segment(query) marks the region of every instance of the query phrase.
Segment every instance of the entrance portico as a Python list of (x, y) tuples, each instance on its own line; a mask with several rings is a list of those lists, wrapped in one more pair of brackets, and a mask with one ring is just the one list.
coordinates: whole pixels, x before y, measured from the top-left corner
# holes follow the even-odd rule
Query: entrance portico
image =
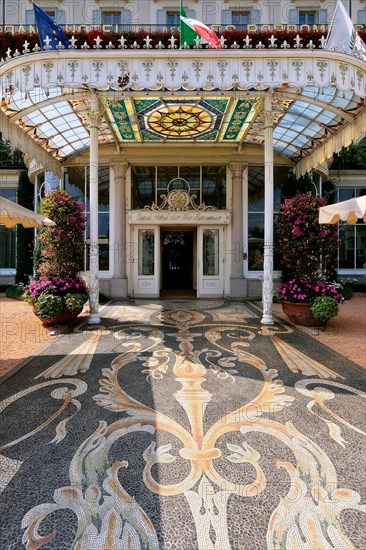
[[(265, 260), (258, 275), (263, 276), (263, 324), (272, 324), (273, 244), (273, 221), (274, 167), (292, 167), (298, 177), (311, 170), (326, 170), (326, 162), (333, 154), (359, 137), (366, 127), (364, 100), (366, 76), (365, 62), (353, 56), (311, 47), (305, 52), (295, 45), (291, 48), (274, 49), (170, 50), (112, 49), (53, 51), (24, 51), (23, 55), (8, 53), (7, 59), (0, 64), (0, 81), (2, 89), (1, 133), (25, 154), (25, 160), (39, 171), (47, 168), (60, 176), (81, 166), (88, 166), (86, 199), (90, 196), (87, 213), (90, 220), (90, 233), (87, 237), (90, 254), (89, 267), (92, 313), (98, 322), (98, 286), (113, 298), (129, 295), (157, 297), (165, 284), (164, 273), (169, 262), (162, 250), (166, 232), (188, 233), (192, 242), (192, 263), (186, 269), (198, 296), (218, 296), (247, 297), (250, 279), (245, 276), (249, 238), (261, 240)], [(153, 192), (151, 180), (144, 182), (145, 193), (155, 193), (148, 204), (140, 193), (137, 203), (132, 195), (133, 171), (139, 167), (152, 168), (159, 174), (159, 167), (200, 167), (200, 184), (193, 173), (187, 180), (190, 189), (181, 189), (187, 203), (172, 202), (171, 193), (180, 189), (167, 189), (170, 180), (164, 181), (157, 175)], [(246, 234), (245, 212), (247, 205), (248, 174), (252, 166), (264, 166), (264, 216), (258, 227), (259, 237)], [(207, 209), (202, 177), (211, 167), (224, 167), (227, 202)], [(100, 166), (109, 170), (110, 200), (108, 212), (98, 193)], [(104, 274), (98, 265), (102, 248), (109, 264)]]

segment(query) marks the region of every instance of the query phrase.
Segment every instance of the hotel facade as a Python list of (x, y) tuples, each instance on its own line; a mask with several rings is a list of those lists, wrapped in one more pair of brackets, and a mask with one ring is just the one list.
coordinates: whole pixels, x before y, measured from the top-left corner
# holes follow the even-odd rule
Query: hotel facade
[[(37, 198), (57, 180), (57, 184), (85, 203), (87, 215), (85, 273), (89, 278), (96, 319), (98, 308), (98, 289), (111, 298), (133, 297), (152, 298), (180, 293), (199, 297), (263, 298), (263, 323), (271, 324), (272, 285), (281, 277), (273, 252), (274, 219), (280, 205), (281, 189), (290, 182), (296, 189), (296, 179), (310, 173), (317, 193), (328, 176), (333, 154), (360, 138), (366, 129), (365, 98), (366, 84), (366, 62), (357, 55), (323, 49), (335, 2), (279, 2), (246, 2), (187, 2), (187, 15), (202, 20), (218, 32), (222, 47), (216, 51), (197, 41), (193, 47), (179, 48), (177, 3), (171, 1), (137, 2), (41, 2), (37, 3), (68, 31), (71, 48), (50, 50), (46, 42), (40, 50), (36, 34), (26, 34), (23, 43), (10, 43), (0, 62), (2, 101), (0, 120), (2, 136), (22, 151)], [(364, 274), (366, 233), (363, 223), (350, 228), (339, 258), (339, 271), (351, 275)], [(32, 33), (34, 22), (30, 2), (4, 3), (5, 29), (11, 36), (20, 30)], [(337, 181), (339, 201), (365, 192), (364, 173), (350, 173), (345, 183)], [(365, 3), (352, 1), (352, 16), (362, 29), (365, 19)]]

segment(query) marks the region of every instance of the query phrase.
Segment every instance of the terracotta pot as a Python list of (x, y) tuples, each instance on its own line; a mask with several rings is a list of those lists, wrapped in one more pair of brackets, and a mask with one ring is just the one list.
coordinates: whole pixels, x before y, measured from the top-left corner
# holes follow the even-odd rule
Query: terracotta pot
[(46, 326), (63, 325), (68, 324), (74, 321), (78, 316), (81, 312), (83, 308), (80, 308), (77, 312), (73, 313), (69, 311), (69, 310), (65, 308), (57, 315), (51, 319), (45, 319), (36, 313), (35, 307), (33, 304), (33, 309), (35, 314), (42, 322)]
[(307, 303), (294, 303), (283, 301), (282, 306), (283, 311), (289, 318), (292, 322), (298, 325), (305, 326), (323, 326), (324, 322), (320, 320), (315, 319), (310, 309), (311, 304)]

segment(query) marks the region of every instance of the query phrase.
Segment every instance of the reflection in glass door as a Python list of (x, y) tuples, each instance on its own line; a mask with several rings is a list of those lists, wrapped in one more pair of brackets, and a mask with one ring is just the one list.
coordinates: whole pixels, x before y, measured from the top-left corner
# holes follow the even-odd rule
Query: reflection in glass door
[(220, 245), (223, 241), (223, 232), (222, 228), (200, 227), (198, 230), (198, 244), (199, 258), (198, 287), (200, 296), (221, 296), (223, 293), (223, 263), (220, 254)]
[(158, 270), (157, 265), (158, 235), (157, 228), (140, 228), (135, 231), (135, 243), (134, 247), (138, 256), (133, 258), (134, 270), (134, 292), (135, 296), (158, 297)]

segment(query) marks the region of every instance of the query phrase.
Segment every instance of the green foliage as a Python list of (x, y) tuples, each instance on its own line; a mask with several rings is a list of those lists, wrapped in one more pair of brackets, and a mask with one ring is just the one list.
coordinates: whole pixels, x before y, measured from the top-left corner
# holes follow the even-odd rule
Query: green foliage
[(71, 313), (75, 313), (81, 310), (83, 307), (88, 298), (87, 295), (83, 294), (67, 294), (65, 298), (64, 299), (66, 307)]
[(353, 290), (351, 286), (345, 285), (347, 286), (343, 286), (340, 291), (345, 300), (350, 300), (353, 296)]
[(334, 159), (330, 169), (334, 170), (344, 170), (348, 169), (352, 170), (359, 169), (364, 170), (366, 167), (366, 138), (362, 138), (357, 144), (352, 144), (347, 148), (342, 148), (341, 152), (334, 155)]
[(10, 146), (11, 145), (7, 142), (0, 141), (0, 165), (3, 164), (11, 162), (12, 158), (12, 154)]
[(52, 319), (58, 315), (62, 311), (63, 307), (63, 300), (60, 296), (56, 296), (49, 294), (43, 294), (36, 299), (35, 306), (35, 310), (38, 315), (43, 319), (48, 320)]
[(339, 311), (339, 307), (337, 301), (329, 296), (323, 296), (315, 299), (310, 309), (312, 312), (315, 319), (320, 320), (326, 323), (329, 319), (338, 315)]
[(84, 205), (76, 200), (70, 195), (64, 191), (57, 190), (50, 193), (43, 198), (41, 202), (40, 209), (41, 213), (55, 222), (56, 227), (43, 227), (39, 233), (39, 241), (41, 249), (41, 264), (37, 272), (42, 276), (50, 278), (55, 277), (65, 278), (76, 275), (81, 266), (84, 253), (84, 234), (85, 224)]
[[(21, 225), (17, 225), (17, 244), (16, 267), (16, 274), (15, 279), (16, 283), (20, 283), (27, 284), (33, 272), (33, 260), (34, 238), (34, 231), (29, 228), (25, 228)], [(29, 179), (26, 171), (22, 171), (20, 174), (17, 192), (17, 199), (19, 204), (31, 210), (33, 209), (34, 201), (34, 187)]]
[(329, 225), (322, 225), (318, 224), (319, 207), (328, 204), (326, 200), (308, 193), (303, 193), (285, 201), (281, 206), (276, 225), (276, 252), (278, 253), (283, 274), (283, 281), (287, 281), (293, 278), (310, 278), (314, 280), (319, 279), (320, 264), (322, 267), (322, 279), (335, 279), (336, 261), (336, 256), (338, 248), (338, 240), (337, 227)]
[(6, 289), (5, 293), (6, 297), (18, 300), (23, 300), (24, 289), (24, 285), (23, 284), (19, 284), (11, 283)]

